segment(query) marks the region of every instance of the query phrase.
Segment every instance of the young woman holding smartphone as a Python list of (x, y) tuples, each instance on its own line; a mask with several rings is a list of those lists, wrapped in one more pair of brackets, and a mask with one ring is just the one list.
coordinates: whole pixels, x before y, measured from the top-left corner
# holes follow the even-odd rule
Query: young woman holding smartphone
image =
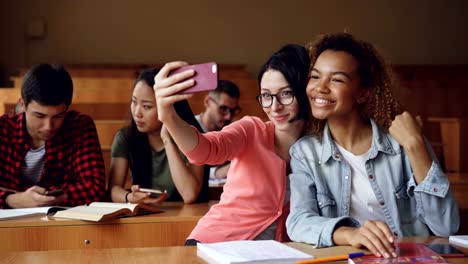
[(198, 164), (220, 164), (231, 159), (231, 165), (221, 198), (219, 203), (212, 206), (210, 210), (199, 222), (188, 238), (186, 245), (194, 245), (198, 242), (216, 242), (233, 240), (274, 239), (281, 241), (289, 240), (285, 233), (284, 222), (289, 210), (289, 195), (288, 180), (290, 155), (289, 148), (302, 134), (310, 112), (305, 94), (309, 61), (305, 48), (297, 45), (287, 45), (271, 56), (261, 69), (259, 76), (259, 102), (270, 121), (266, 123), (257, 117), (248, 116), (225, 127), (221, 131), (201, 134), (178, 116), (175, 112), (173, 106), (175, 102), (189, 98), (191, 96), (179, 93), (194, 84), (192, 71), (185, 71), (168, 77), (169, 72), (187, 64), (183, 62), (172, 62), (165, 65), (155, 78), (155, 90), (158, 108), (158, 116), (167, 128), (175, 141), (191, 162)]

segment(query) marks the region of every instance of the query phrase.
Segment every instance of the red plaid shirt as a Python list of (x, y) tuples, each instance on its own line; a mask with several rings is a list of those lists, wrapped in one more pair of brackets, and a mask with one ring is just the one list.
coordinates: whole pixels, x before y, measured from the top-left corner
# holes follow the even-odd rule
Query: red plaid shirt
[[(105, 168), (99, 141), (94, 121), (89, 116), (73, 111), (68, 111), (60, 129), (54, 137), (45, 143), (46, 154), (44, 167), (37, 183), (24, 178), (22, 174), (22, 166), (25, 157), (30, 148), (30, 144), (25, 122), (25, 114), (11, 115), (4, 115), (0, 117), (0, 186), (21, 192), (34, 185), (49, 189), (61, 188), (67, 193), (68, 197), (61, 205), (68, 206), (75, 206), (103, 200), (105, 196)], [(0, 208), (8, 208), (5, 199), (11, 192), (0, 191)]]

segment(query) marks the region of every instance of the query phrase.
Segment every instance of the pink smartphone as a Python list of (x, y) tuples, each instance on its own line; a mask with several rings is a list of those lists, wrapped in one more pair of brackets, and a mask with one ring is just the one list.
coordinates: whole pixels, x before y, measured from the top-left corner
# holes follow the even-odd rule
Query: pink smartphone
[(169, 76), (178, 73), (191, 69), (195, 70), (195, 74), (192, 78), (196, 81), (194, 85), (181, 92), (185, 94), (190, 93), (198, 92), (209, 91), (216, 89), (218, 85), (219, 74), (218, 69), (218, 65), (214, 62), (207, 63), (193, 65), (189, 65), (181, 67), (171, 72), (170, 72)]

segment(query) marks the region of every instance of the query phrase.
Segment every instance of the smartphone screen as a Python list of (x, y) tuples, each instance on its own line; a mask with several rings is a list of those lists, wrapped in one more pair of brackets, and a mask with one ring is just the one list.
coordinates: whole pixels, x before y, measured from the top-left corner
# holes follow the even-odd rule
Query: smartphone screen
[(430, 248), (437, 253), (443, 257), (464, 257), (464, 253), (456, 248), (452, 246), (449, 244), (426, 244), (426, 246)]
[(216, 89), (218, 85), (219, 74), (218, 71), (218, 65), (214, 62), (207, 63), (193, 65), (189, 65), (181, 67), (171, 72), (168, 76), (178, 73), (191, 69), (195, 70), (195, 74), (192, 78), (196, 81), (194, 85), (182, 91), (181, 93), (190, 93), (208, 91)]

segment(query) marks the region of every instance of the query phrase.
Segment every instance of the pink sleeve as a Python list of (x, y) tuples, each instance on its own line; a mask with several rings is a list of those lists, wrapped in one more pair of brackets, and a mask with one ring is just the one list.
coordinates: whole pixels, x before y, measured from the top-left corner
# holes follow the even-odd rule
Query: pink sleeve
[(260, 119), (251, 117), (245, 117), (240, 120), (233, 123), (225, 127), (220, 131), (211, 132), (202, 134), (197, 131), (193, 126), (193, 129), (198, 133), (198, 145), (191, 151), (185, 153), (190, 162), (196, 164), (220, 164), (233, 159), (241, 153), (248, 144), (252, 144), (255, 137), (256, 126), (265, 124)]

